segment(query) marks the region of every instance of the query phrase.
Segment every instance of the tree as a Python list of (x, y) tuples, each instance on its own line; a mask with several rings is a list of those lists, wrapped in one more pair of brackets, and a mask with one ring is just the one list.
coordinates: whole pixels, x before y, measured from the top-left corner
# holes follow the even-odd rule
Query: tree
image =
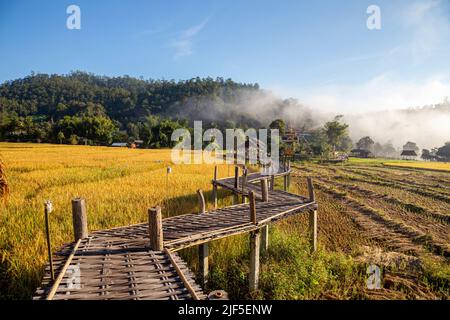
[(70, 134), (69, 142), (70, 140), (70, 144), (75, 145), (79, 144), (78, 143), (78, 136), (74, 134), (72, 134), (71, 136)]
[(281, 119), (277, 119), (273, 121), (272, 121), (269, 126), (270, 129), (278, 129), (279, 131), (280, 136), (282, 136), (285, 134), (286, 126), (285, 122)]
[(397, 156), (397, 151), (391, 142), (388, 142), (383, 145), (383, 156), (385, 157), (389, 157), (393, 158)]
[(373, 147), (373, 149), (375, 156), (380, 157), (380, 156), (384, 156), (384, 152), (383, 147), (379, 142), (376, 142)]
[(328, 143), (332, 147), (332, 151), (335, 152), (336, 151), (336, 147), (340, 140), (346, 136), (347, 136), (347, 133), (348, 125), (340, 122), (343, 116), (339, 115), (335, 117), (333, 121), (330, 121), (326, 123), (324, 127), (324, 131), (327, 137)]
[(62, 143), (65, 138), (64, 133), (61, 131), (59, 131), (57, 137), (58, 140), (61, 145)]
[(357, 143), (356, 145), (358, 149), (360, 149), (373, 152), (373, 147), (375, 142), (368, 136), (365, 137), (361, 138)]
[(431, 160), (432, 158), (430, 151), (427, 149), (423, 149), (422, 151), (421, 158), (424, 160)]
[(344, 135), (338, 142), (337, 147), (337, 151), (348, 152), (353, 148), (353, 142), (349, 136), (348, 135)]
[(438, 149), (436, 155), (441, 159), (444, 161), (450, 161), (450, 142), (446, 142), (444, 146), (439, 148)]

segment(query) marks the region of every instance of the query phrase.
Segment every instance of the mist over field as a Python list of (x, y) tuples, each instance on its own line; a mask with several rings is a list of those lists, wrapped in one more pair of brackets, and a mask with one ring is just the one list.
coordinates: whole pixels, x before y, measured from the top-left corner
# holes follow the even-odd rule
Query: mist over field
[(400, 147), (408, 141), (416, 142), (419, 148), (425, 148), (429, 149), (443, 145), (445, 142), (450, 141), (450, 104), (431, 107), (427, 107), (419, 109), (399, 110), (390, 110), (357, 115), (346, 115), (343, 119), (350, 124), (349, 131), (350, 135), (353, 140), (358, 139), (363, 136), (369, 136), (376, 141), (381, 143), (392, 142), (395, 147)]
[(415, 108), (378, 111), (356, 114), (340, 112), (338, 107), (333, 111), (326, 110), (316, 106), (303, 104), (299, 100), (291, 98), (283, 99), (269, 90), (249, 90), (243, 89), (236, 92), (232, 101), (215, 97), (194, 97), (187, 100), (179, 110), (183, 111), (177, 116), (213, 122), (221, 122), (229, 120), (252, 119), (257, 123), (267, 125), (276, 118), (284, 119), (288, 125), (307, 131), (321, 127), (326, 122), (341, 114), (344, 115), (343, 121), (349, 124), (349, 133), (354, 143), (364, 136), (369, 136), (377, 142), (384, 143), (391, 142), (396, 148), (400, 148), (408, 141), (416, 142), (420, 148), (432, 148), (440, 146), (450, 139), (450, 103), (446, 102), (439, 104)]

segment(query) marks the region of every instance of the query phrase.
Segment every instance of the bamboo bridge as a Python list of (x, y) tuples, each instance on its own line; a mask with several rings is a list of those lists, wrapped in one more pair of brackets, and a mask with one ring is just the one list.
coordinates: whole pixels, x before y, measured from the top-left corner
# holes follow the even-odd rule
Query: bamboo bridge
[[(200, 208), (200, 214), (185, 214), (163, 219), (159, 207), (149, 209), (149, 222), (88, 233), (86, 208), (84, 199), (73, 199), (72, 206), (75, 238), (75, 242), (65, 245), (57, 252), (50, 254), (50, 263), (46, 267), (41, 285), (36, 291), (34, 299), (63, 300), (163, 299), (190, 299), (199, 300), (208, 298), (200, 285), (195, 282), (195, 276), (176, 252), (182, 249), (198, 245), (200, 277), (204, 283), (208, 277), (208, 243), (215, 240), (245, 233), (250, 233), (250, 265), (249, 284), (251, 292), (258, 288), (260, 250), (267, 250), (269, 238), (268, 228), (272, 223), (303, 212), (309, 212), (311, 250), (316, 250), (317, 242), (317, 204), (315, 200), (312, 180), (308, 179), (309, 194), (305, 197), (287, 192), (290, 182), (291, 164), (287, 162), (279, 172), (267, 176), (260, 173), (248, 173), (247, 168), (235, 166), (235, 176), (217, 180), (217, 166), (212, 179), (214, 210), (206, 212), (205, 199), (201, 190), (197, 190)], [(234, 205), (223, 208), (217, 208), (217, 192), (219, 187), (232, 192)], [(275, 190), (275, 178), (284, 178), (284, 190)]]

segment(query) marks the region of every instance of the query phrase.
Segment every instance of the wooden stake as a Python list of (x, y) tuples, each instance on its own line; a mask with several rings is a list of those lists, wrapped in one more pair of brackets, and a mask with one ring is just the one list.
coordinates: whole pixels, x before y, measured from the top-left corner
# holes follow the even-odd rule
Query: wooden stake
[(275, 176), (273, 174), (271, 177), (270, 190), (273, 191), (274, 191), (275, 180)]
[(149, 218), (149, 229), (150, 245), (150, 249), (154, 251), (163, 251), (163, 239), (162, 220), (161, 209), (158, 205), (156, 208), (152, 208), (148, 210)]
[(85, 199), (80, 198), (76, 198), (72, 200), (72, 211), (73, 221), (74, 237), (75, 241), (88, 237), (87, 213), (87, 212)]
[(214, 209), (217, 209), (218, 205), (217, 192), (217, 186), (216, 182), (218, 174), (218, 170), (217, 166), (215, 166), (214, 171), (214, 177), (213, 184), (212, 197), (214, 205)]
[(249, 284), (249, 288), (251, 292), (258, 289), (259, 280), (260, 258), (260, 230), (250, 232), (250, 265)]

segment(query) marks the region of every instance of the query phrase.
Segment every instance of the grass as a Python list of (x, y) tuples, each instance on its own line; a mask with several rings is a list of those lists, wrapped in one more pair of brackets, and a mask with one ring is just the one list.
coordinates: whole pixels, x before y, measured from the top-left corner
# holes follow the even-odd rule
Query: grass
[[(64, 243), (72, 241), (71, 199), (79, 196), (86, 198), (88, 209), (88, 223), (91, 231), (147, 221), (147, 208), (161, 204), (164, 216), (198, 212), (195, 190), (203, 189), (208, 200), (214, 165), (176, 165), (171, 163), (170, 150), (139, 150), (98, 147), (0, 143), (0, 158), (4, 161), (10, 194), (7, 200), (0, 208), (0, 299), (29, 299), (40, 282), (47, 259), (43, 209), (45, 200), (52, 199), (55, 209), (50, 218), (50, 226), (54, 250)], [(252, 293), (248, 292), (249, 249), (247, 236), (238, 236), (215, 241), (210, 246), (210, 278), (206, 290), (223, 289), (229, 292), (232, 298), (245, 299), (251, 298), (270, 299), (348, 299), (371, 298), (364, 289), (366, 264), (357, 259), (360, 246), (379, 246), (368, 237), (348, 214), (346, 205), (323, 192), (317, 190), (317, 198), (320, 205), (319, 214), (319, 251), (311, 256), (309, 252), (306, 231), (308, 223), (306, 215), (296, 216), (270, 227), (270, 244), (268, 252), (262, 255), (261, 268), (260, 291)], [(430, 286), (445, 295), (448, 290), (448, 268), (441, 268), (440, 264), (431, 259), (421, 281), (428, 281)], [(182, 256), (195, 272), (198, 268), (198, 254), (195, 247), (180, 251)], [(306, 164), (305, 169), (329, 175), (329, 170), (341, 170), (341, 165), (325, 166)], [(291, 189), (294, 193), (306, 194), (305, 179), (294, 177)], [(342, 168), (378, 165), (382, 163), (369, 158), (373, 162), (352, 160)], [(233, 168), (225, 164), (219, 166), (219, 177), (233, 176)], [(222, 190), (219, 194), (219, 207), (231, 204), (231, 196)], [(422, 197), (415, 194), (408, 201), (414, 210), (425, 206), (414, 201), (415, 197)], [(167, 180), (166, 169), (169, 164), (173, 169)], [(374, 190), (383, 186), (373, 186)]]

